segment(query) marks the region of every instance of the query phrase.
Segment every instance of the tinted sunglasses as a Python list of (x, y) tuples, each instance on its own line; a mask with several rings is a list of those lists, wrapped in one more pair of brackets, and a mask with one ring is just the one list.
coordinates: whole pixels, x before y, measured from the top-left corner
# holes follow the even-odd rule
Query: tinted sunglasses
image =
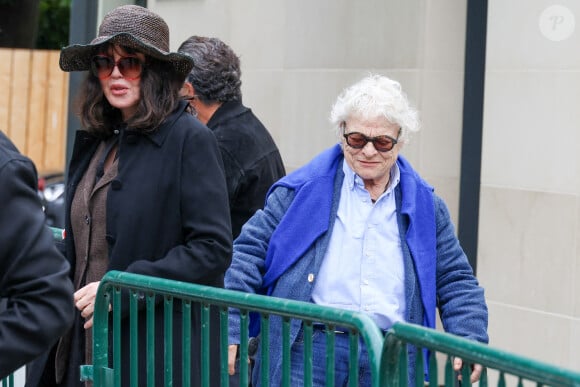
[(398, 140), (387, 135), (376, 136), (374, 137), (369, 137), (361, 133), (357, 132), (352, 132), (348, 133), (343, 134), (347, 144), (354, 149), (361, 149), (365, 147), (368, 142), (372, 142), (373, 145), (377, 151), (382, 152), (387, 152), (393, 149), (393, 147), (397, 144)]
[(133, 56), (123, 57), (116, 61), (111, 57), (104, 55), (97, 55), (92, 58), (91, 65), (91, 72), (100, 79), (106, 79), (111, 75), (115, 67), (116, 66), (121, 74), (128, 80), (134, 80), (140, 77), (144, 66), (143, 62), (138, 58)]

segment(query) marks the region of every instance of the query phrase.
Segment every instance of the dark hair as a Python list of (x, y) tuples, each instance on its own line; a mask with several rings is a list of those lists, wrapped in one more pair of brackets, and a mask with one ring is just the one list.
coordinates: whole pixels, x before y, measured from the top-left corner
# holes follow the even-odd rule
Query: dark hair
[(193, 36), (183, 42), (179, 47), (178, 52), (189, 54), (193, 59), (194, 65), (190, 73), (187, 78), (187, 82), (191, 83), (195, 89), (195, 93), (202, 102), (217, 102), (238, 101), (242, 101), (241, 86), (241, 78), (240, 62), (239, 58), (228, 45), (216, 38)]
[[(179, 93), (182, 83), (182, 76), (178, 75), (168, 63), (146, 56), (144, 67), (140, 80), (140, 98), (136, 113), (126, 122), (127, 128), (143, 131), (154, 131), (174, 110), (180, 100)], [(104, 94), (99, 80), (96, 76), (89, 72), (80, 88), (79, 97), (77, 101), (78, 113), (82, 124), (88, 131), (106, 138), (113, 132), (114, 127), (122, 123), (122, 118), (120, 110), (111, 106)], [(133, 54), (136, 50), (126, 47), (121, 47), (126, 53)], [(100, 47), (94, 54), (107, 52), (107, 47)]]

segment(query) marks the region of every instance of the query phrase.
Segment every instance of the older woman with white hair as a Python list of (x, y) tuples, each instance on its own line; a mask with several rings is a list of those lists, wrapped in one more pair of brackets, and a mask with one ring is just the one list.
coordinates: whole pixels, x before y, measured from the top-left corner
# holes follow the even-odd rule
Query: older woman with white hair
[[(419, 129), (418, 114), (411, 106), (399, 83), (384, 76), (370, 75), (347, 89), (337, 99), (331, 113), (331, 121), (339, 133), (340, 143), (324, 151), (307, 164), (276, 183), (270, 190), (264, 210), (258, 212), (245, 224), (239, 237), (234, 243), (233, 261), (226, 274), (226, 288), (253, 293), (266, 293), (272, 296), (303, 301), (367, 313), (382, 330), (387, 330), (396, 322), (409, 322), (435, 328), (437, 307), (446, 332), (487, 343), (487, 308), (483, 292), (456, 237), (446, 204), (399, 153), (411, 134)], [(282, 365), (282, 324), (274, 318), (270, 324), (269, 344), (270, 352), (269, 370), (261, 369), (258, 355), (253, 376), (255, 385), (259, 385), (261, 372), (269, 372), (271, 385), (280, 385)], [(303, 330), (299, 320), (291, 320), (291, 385), (303, 385)], [(313, 340), (313, 386), (325, 386), (326, 337), (316, 332), (326, 328), (315, 324)], [(349, 335), (336, 332), (335, 385), (346, 385), (349, 377)], [(230, 313), (230, 371), (240, 338), (240, 315), (233, 309)], [(362, 344), (359, 349), (359, 383), (363, 386), (372, 384), (366, 348)], [(482, 367), (475, 364), (471, 377), (473, 381), (479, 379)], [(414, 365), (415, 350), (411, 348), (409, 364)], [(457, 370), (463, 365), (457, 358), (454, 365)]]

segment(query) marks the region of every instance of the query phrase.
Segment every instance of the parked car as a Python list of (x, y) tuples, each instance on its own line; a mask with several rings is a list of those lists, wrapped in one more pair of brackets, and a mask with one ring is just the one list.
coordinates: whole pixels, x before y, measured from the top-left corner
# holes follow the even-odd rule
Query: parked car
[(39, 174), (38, 185), (38, 193), (41, 200), (46, 217), (47, 226), (48, 225), (52, 227), (64, 228), (65, 224), (65, 180), (63, 172), (47, 172)]

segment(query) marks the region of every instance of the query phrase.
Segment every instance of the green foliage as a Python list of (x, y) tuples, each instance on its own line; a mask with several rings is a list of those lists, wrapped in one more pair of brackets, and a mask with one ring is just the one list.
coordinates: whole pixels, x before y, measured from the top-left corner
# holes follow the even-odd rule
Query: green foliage
[[(69, 44), (69, 28), (70, 20), (71, 0), (40, 0), (40, 12), (36, 48), (43, 49), (60, 49)], [(0, 4), (3, 1), (12, 1), (10, 0), (0, 0)]]

